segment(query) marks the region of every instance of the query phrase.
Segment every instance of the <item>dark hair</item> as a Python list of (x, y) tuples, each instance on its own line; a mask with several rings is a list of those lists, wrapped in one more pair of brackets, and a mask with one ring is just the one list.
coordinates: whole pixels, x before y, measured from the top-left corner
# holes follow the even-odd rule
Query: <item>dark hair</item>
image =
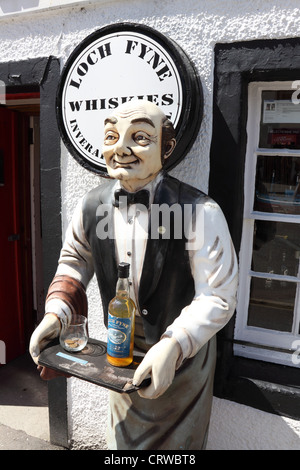
[(167, 118), (165, 118), (162, 123), (162, 136), (161, 151), (161, 155), (162, 165), (164, 165), (165, 161), (165, 160), (164, 156), (168, 149), (169, 143), (171, 139), (175, 138), (175, 130), (173, 125), (171, 121)]

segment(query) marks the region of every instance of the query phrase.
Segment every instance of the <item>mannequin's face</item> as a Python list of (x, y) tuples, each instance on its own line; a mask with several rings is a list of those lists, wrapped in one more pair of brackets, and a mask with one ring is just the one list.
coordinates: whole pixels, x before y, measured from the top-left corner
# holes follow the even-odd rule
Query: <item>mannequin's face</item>
[(136, 101), (127, 103), (121, 106), (105, 121), (104, 136), (103, 155), (105, 159), (109, 176), (121, 180), (124, 187), (130, 191), (135, 191), (139, 189), (156, 177), (162, 167), (161, 154), (162, 122), (165, 116), (156, 105), (147, 101)]

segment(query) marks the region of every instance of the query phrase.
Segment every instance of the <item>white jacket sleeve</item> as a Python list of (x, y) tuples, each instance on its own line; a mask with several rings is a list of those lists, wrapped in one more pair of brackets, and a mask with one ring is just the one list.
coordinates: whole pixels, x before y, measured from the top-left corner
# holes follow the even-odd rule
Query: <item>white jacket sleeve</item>
[(162, 336), (174, 337), (179, 343), (182, 351), (182, 355), (177, 363), (178, 368), (184, 359), (194, 356), (207, 341), (227, 323), (235, 311), (238, 269), (236, 256), (225, 218), (219, 206), (213, 200), (208, 200), (201, 206), (197, 215), (202, 220), (198, 228), (204, 232), (196, 235), (196, 242), (191, 245), (195, 249), (189, 249), (190, 264), (195, 284), (195, 295), (191, 304), (185, 307), (179, 315)]
[[(57, 270), (55, 275), (66, 275), (71, 277), (82, 283), (86, 288), (94, 273), (94, 269), (90, 246), (85, 234), (82, 221), (82, 198), (77, 205), (70, 223), (67, 229), (64, 243), (61, 251)], [(55, 313), (61, 318), (70, 317), (71, 313), (69, 308), (66, 303), (59, 299), (53, 299), (46, 303), (45, 308), (45, 313)]]

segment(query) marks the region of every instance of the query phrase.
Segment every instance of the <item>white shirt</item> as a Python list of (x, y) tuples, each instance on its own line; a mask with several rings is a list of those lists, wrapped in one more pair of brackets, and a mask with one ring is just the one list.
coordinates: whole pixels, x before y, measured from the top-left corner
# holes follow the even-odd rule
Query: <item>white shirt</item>
[[(131, 295), (137, 306), (139, 315), (138, 294), (138, 288), (142, 273), (143, 263), (147, 244), (149, 216), (149, 211), (144, 210), (140, 210), (139, 205), (133, 204), (122, 208), (115, 208), (114, 213), (114, 228), (116, 251), (117, 264), (120, 262), (126, 262), (130, 264)], [(155, 190), (162, 177), (160, 174), (157, 178), (149, 183), (143, 189), (149, 190), (149, 206), (153, 202)], [(121, 187), (120, 183), (118, 180), (114, 189), (117, 189)]]
[[(225, 218), (220, 208), (214, 201), (207, 199), (200, 205), (196, 215), (201, 219), (200, 230), (204, 231), (196, 240), (196, 244), (189, 245), (189, 257), (195, 285), (195, 296), (191, 304), (186, 306), (175, 320), (167, 329), (163, 336), (175, 337), (181, 346), (182, 354), (178, 365), (186, 358), (194, 356), (204, 344), (228, 322), (235, 311), (237, 282), (237, 260)], [(147, 243), (149, 215), (147, 211), (140, 211), (138, 206), (134, 204), (125, 209), (114, 208), (114, 225), (117, 262), (130, 262), (130, 278), (132, 285), (131, 295), (137, 306), (137, 315), (139, 315), (138, 290)], [(56, 275), (68, 275), (78, 280), (86, 287), (94, 273), (92, 254), (83, 229), (82, 218), (82, 200), (80, 200), (67, 231), (57, 270)], [(67, 321), (71, 313), (65, 303), (57, 298), (46, 303), (46, 313), (56, 313), (63, 321)], [(152, 203), (156, 187), (162, 176), (160, 175), (142, 189), (148, 189), (150, 193), (150, 204)], [(115, 189), (121, 186), (118, 180)]]

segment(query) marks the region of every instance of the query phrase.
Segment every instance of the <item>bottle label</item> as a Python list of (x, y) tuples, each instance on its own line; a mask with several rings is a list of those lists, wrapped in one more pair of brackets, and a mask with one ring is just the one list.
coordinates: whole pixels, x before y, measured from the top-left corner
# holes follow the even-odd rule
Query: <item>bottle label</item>
[(119, 318), (112, 315), (108, 312), (108, 333), (107, 352), (110, 356), (118, 358), (124, 358), (129, 356), (130, 350), (131, 326), (131, 318)]

